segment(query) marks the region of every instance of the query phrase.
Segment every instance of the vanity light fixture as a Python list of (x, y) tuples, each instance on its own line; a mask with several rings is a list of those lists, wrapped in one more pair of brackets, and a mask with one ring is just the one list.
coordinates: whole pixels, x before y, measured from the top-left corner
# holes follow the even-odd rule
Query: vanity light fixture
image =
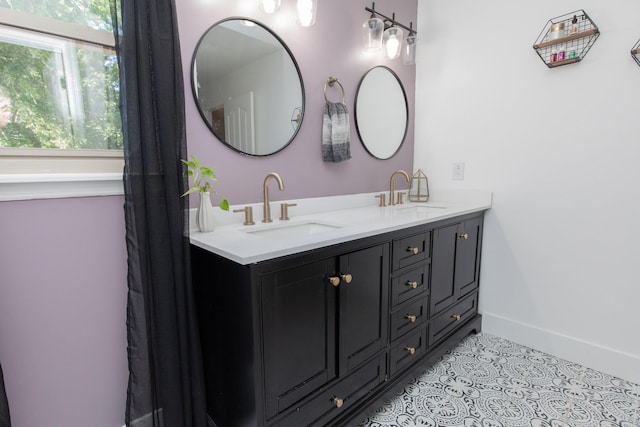
[[(405, 64), (415, 64), (415, 52), (417, 40), (417, 33), (412, 27), (407, 27), (395, 20), (395, 12), (390, 18), (380, 13), (375, 11), (375, 1), (371, 8), (365, 7), (366, 11), (371, 13), (370, 17), (363, 25), (363, 32), (364, 50), (367, 52), (374, 52), (382, 49), (384, 56), (388, 59), (396, 59), (403, 51), (403, 60)], [(407, 40), (403, 40), (404, 33), (402, 29), (408, 30), (408, 35)], [(382, 38), (380, 39), (379, 33), (383, 28)], [(382, 28), (378, 25), (382, 21)]]
[(280, 8), (281, 4), (281, 0), (258, 0), (258, 6), (261, 11), (268, 14), (272, 14), (278, 12)]
[(415, 33), (412, 28), (412, 23), (410, 23), (410, 28), (409, 35), (405, 38), (403, 42), (402, 53), (402, 60), (405, 65), (411, 65), (415, 64), (416, 58), (417, 37)]
[(382, 44), (384, 28), (384, 24), (383, 20), (377, 17), (375, 11), (375, 1), (372, 5), (370, 18), (363, 23), (362, 30), (364, 49), (365, 52), (379, 52), (382, 48)]
[[(296, 0), (297, 19), (296, 20), (297, 24), (304, 27), (308, 27), (314, 25), (316, 20), (317, 0)], [(281, 6), (281, 0), (258, 0), (258, 7), (263, 13), (273, 14), (279, 11)]]
[(297, 9), (297, 24), (304, 27), (308, 27), (314, 25), (316, 20), (317, 0), (297, 0), (296, 11)]
[(403, 32), (401, 28), (395, 26), (395, 12), (391, 22), (391, 26), (384, 31), (383, 36), (383, 53), (385, 58), (390, 59), (394, 59), (400, 56), (403, 40)]

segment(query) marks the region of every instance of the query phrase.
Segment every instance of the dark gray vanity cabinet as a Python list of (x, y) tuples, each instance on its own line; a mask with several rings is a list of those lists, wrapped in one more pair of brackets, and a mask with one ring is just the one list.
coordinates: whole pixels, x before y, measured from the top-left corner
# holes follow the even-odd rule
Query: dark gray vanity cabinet
[(456, 328), (457, 324), (462, 323), (477, 312), (477, 292), (479, 281), (482, 229), (483, 223), (482, 218), (471, 218), (464, 221), (439, 227), (433, 230), (433, 251), (431, 285), (432, 291), (430, 304), (432, 320), (430, 339), (430, 344), (434, 344), (452, 330)]
[(265, 390), (265, 412), (267, 418), (271, 418), (325, 384), (337, 377), (335, 352), (337, 348), (336, 335), (337, 292), (328, 284), (327, 276), (336, 270), (335, 259), (326, 259), (267, 274), (261, 278), (261, 301)]
[[(262, 336), (263, 340), (265, 391), (265, 416), (268, 421), (335, 379), (343, 378), (386, 348), (388, 327), (388, 268), (389, 244), (384, 244), (358, 250), (332, 258), (270, 272), (260, 276)], [(295, 406), (293, 416), (275, 425), (307, 425), (299, 423), (312, 421), (334, 408), (341, 408), (350, 405), (351, 395), (360, 385), (346, 386), (342, 384), (329, 399), (322, 398), (321, 404), (312, 409), (308, 404), (304, 411)], [(374, 377), (380, 381), (384, 379), (384, 361), (374, 367)]]
[(207, 412), (219, 427), (254, 426), (287, 427), (356, 425), (370, 410), (374, 410), (408, 381), (416, 370), (429, 364), (471, 332), (480, 330), (480, 317), (477, 313), (477, 293), (483, 212), (409, 228), (254, 264), (242, 265), (194, 246), (192, 250), (192, 263), (207, 392)]
[(334, 412), (346, 410), (386, 379), (387, 372), (386, 359), (388, 330), (390, 243), (384, 242), (377, 244), (344, 246), (346, 252), (336, 253), (336, 248), (319, 250), (296, 256), (244, 266), (194, 247), (192, 251), (194, 277), (205, 368), (209, 411), (219, 427), (252, 425), (305, 426), (334, 416)]
[(404, 368), (420, 358), (427, 350), (427, 339), (430, 286), (429, 285), (429, 275), (431, 259), (431, 230), (423, 229), (416, 233), (414, 229), (412, 234), (398, 236), (393, 241), (393, 250), (390, 327), (391, 331), (389, 362), (389, 375), (393, 376)]

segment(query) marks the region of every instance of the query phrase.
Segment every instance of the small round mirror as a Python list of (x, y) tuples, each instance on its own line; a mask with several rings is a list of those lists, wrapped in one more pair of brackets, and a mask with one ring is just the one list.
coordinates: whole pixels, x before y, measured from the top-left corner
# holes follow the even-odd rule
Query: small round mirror
[(299, 68), (287, 46), (274, 32), (258, 22), (242, 18), (229, 18), (214, 25), (207, 30), (198, 43), (192, 60), (192, 87), (195, 100), (202, 118), (215, 136), (229, 147), (249, 155), (264, 156), (276, 153), (286, 147), (295, 137), (301, 125), (304, 114), (304, 88)]
[(360, 82), (356, 96), (356, 125), (359, 136), (366, 150), (374, 157), (381, 159), (389, 159), (397, 153), (404, 141), (408, 128), (408, 105), (405, 91), (397, 75), (390, 68), (383, 66), (373, 68), (367, 72)]

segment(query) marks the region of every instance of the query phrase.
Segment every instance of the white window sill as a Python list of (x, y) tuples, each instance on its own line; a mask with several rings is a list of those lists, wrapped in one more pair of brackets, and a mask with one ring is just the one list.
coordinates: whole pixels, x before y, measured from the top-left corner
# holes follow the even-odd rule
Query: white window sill
[(0, 201), (9, 201), (43, 199), (85, 197), (108, 196), (124, 195), (123, 178), (122, 173), (66, 173), (40, 174), (0, 174)]

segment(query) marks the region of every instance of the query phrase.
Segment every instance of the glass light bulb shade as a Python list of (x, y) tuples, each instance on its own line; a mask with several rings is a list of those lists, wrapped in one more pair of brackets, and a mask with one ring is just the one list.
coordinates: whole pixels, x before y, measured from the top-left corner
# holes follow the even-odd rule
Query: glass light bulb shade
[(297, 24), (301, 26), (306, 27), (314, 25), (316, 20), (317, 0), (297, 0), (297, 7), (296, 5), (297, 13)]
[(259, 8), (262, 12), (270, 14), (278, 12), (280, 8), (281, 4), (281, 0), (259, 0), (258, 2), (258, 6)]
[(410, 65), (415, 64), (416, 57), (417, 41), (417, 36), (413, 35), (409, 35), (409, 36), (405, 38), (403, 42), (402, 54), (403, 64)]
[(403, 40), (403, 32), (401, 28), (395, 27), (391, 27), (384, 31), (383, 38), (383, 51), (385, 58), (390, 59), (395, 59), (400, 57)]
[(377, 52), (381, 50), (384, 30), (384, 23), (380, 18), (372, 17), (363, 23), (362, 30), (364, 52)]

